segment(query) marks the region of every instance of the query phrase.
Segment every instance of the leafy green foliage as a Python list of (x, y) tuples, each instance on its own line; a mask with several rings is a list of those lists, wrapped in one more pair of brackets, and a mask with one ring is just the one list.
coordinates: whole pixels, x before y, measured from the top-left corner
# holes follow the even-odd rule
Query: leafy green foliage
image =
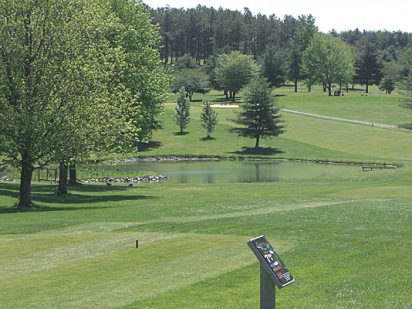
[(410, 109), (412, 109), (412, 74), (409, 74), (408, 77), (404, 78), (400, 84), (399, 89), (400, 95), (401, 93), (402, 98), (401, 100), (403, 107)]
[(116, 17), (118, 22), (110, 34), (109, 39), (112, 45), (123, 52), (123, 62), (119, 68), (119, 72), (115, 81), (119, 85), (113, 85), (113, 101), (124, 100), (120, 112), (117, 116), (120, 125), (117, 129), (121, 134), (116, 137), (115, 148), (110, 145), (112, 149), (123, 152), (135, 150), (137, 140), (139, 144), (148, 142), (152, 137), (153, 131), (162, 128), (161, 123), (156, 119), (163, 113), (163, 104), (167, 97), (167, 93), (170, 83), (170, 73), (161, 67), (158, 50), (160, 38), (156, 28), (151, 23), (150, 15), (144, 9), (142, 3), (129, 0), (115, 0), (110, 2), (110, 10)]
[(201, 124), (202, 128), (206, 131), (207, 135), (207, 138), (210, 138), (211, 133), (213, 133), (215, 129), (215, 127), (218, 121), (217, 117), (217, 113), (211, 106), (210, 102), (204, 99), (203, 103), (203, 107), (202, 112), (200, 115)]
[(190, 102), (192, 102), (193, 94), (195, 93), (204, 94), (209, 92), (209, 77), (204, 71), (199, 68), (185, 68), (174, 72), (174, 79), (172, 85), (172, 92), (177, 93), (182, 87), (185, 89), (186, 93), (189, 98)]
[(10, 1), (0, 0), (0, 12), (3, 17), (0, 21), (0, 40), (1, 44), (0, 63), (0, 140), (4, 140), (2, 152), (8, 164), (21, 168), (21, 192), (19, 206), (25, 207), (32, 204), (30, 196), (31, 176), (34, 169), (43, 167), (50, 163), (83, 158), (91, 152), (112, 149), (114, 144), (124, 149), (138, 139), (149, 138), (152, 130), (158, 126), (155, 117), (160, 114), (168, 78), (160, 68), (156, 50), (157, 35), (142, 5), (128, 0), (102, 1), (65, 0), (49, 1)]
[(177, 71), (184, 69), (194, 69), (198, 67), (198, 65), (191, 55), (190, 54), (186, 54), (182, 56), (177, 58), (173, 66), (174, 70), (178, 70)]
[[(397, 75), (398, 79), (397, 87), (399, 92), (401, 96), (401, 106), (408, 109), (412, 109), (412, 48), (408, 48), (403, 51), (399, 57), (398, 66), (399, 74)], [(409, 124), (402, 126), (409, 128), (412, 126)]]
[(391, 94), (395, 89), (395, 83), (393, 79), (394, 78), (388, 77), (384, 77), (379, 86), (379, 90), (384, 91), (388, 94)]
[[(1, 92), (0, 133), (6, 142), (4, 149), (8, 164), (21, 168), (22, 190), (19, 205), (25, 206), (31, 205), (30, 188), (31, 174), (36, 167), (41, 167), (54, 160), (59, 160), (70, 155), (81, 155), (98, 142), (96, 131), (107, 135), (111, 118), (103, 118), (111, 112), (106, 84), (111, 79), (113, 66), (110, 60), (116, 58), (117, 51), (110, 49), (103, 37), (113, 22), (110, 16), (104, 16), (105, 10), (103, 5), (93, 6), (94, 2), (86, 3), (78, 1), (36, 2), (25, 0), (23, 1), (0, 1), (0, 11), (4, 17), (0, 22), (0, 38), (2, 48), (0, 66), (0, 87), (5, 90)], [(108, 120), (104, 122), (108, 127), (99, 124), (102, 118)]]
[(285, 58), (289, 60), (289, 65), (288, 76), (293, 82), (295, 86), (295, 92), (297, 92), (298, 82), (304, 78), (302, 71), (302, 56), (304, 51), (308, 46), (314, 34), (318, 32), (318, 28), (315, 24), (315, 18), (311, 15), (301, 15), (298, 19), (298, 23), (296, 28), (296, 32), (294, 36), (289, 43), (289, 50), (290, 56)]
[(275, 46), (269, 46), (266, 50), (261, 59), (260, 58), (260, 63), (262, 67), (262, 74), (270, 83), (270, 87), (280, 86), (285, 83), (288, 70), (287, 68), (288, 62), (284, 60), (287, 59), (287, 54), (285, 50), (281, 50)]
[(251, 79), (259, 73), (259, 67), (250, 55), (244, 55), (236, 51), (229, 54), (223, 54), (219, 56), (218, 60), (218, 64), (216, 69), (216, 73), (217, 79), (222, 89), (229, 91), (232, 95), (232, 99), (234, 103), (235, 97), (238, 92), (245, 86), (249, 83)]
[(400, 53), (398, 62), (397, 63), (399, 67), (399, 74), (401, 79), (406, 78), (412, 73), (412, 47), (410, 47), (405, 49)]
[(304, 73), (308, 78), (308, 83), (309, 87), (315, 84), (320, 84), (327, 88), (329, 95), (332, 95), (331, 90), (333, 82), (341, 85), (345, 85), (350, 82), (354, 73), (354, 54), (351, 47), (340, 39), (331, 35), (319, 34), (315, 34), (306, 50), (304, 52), (302, 58), (302, 68)]
[(190, 103), (186, 95), (185, 89), (182, 87), (179, 91), (177, 101), (177, 105), (175, 109), (175, 113), (173, 117), (174, 122), (178, 125), (180, 129), (180, 133), (183, 133), (184, 129), (186, 129), (190, 121)]

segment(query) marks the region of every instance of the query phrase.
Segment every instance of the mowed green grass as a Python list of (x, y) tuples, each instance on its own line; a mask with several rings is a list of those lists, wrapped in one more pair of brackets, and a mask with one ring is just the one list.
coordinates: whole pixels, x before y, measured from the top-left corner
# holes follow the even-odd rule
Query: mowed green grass
[[(360, 162), (373, 161), (390, 164), (394, 161), (410, 161), (412, 152), (411, 131), (403, 130), (391, 130), (374, 126), (369, 126), (311, 117), (282, 112), (286, 127), (286, 133), (274, 138), (261, 141), (261, 152), (253, 153), (254, 139), (240, 138), (235, 134), (230, 134), (227, 129), (234, 125), (230, 120), (236, 117), (235, 108), (215, 108), (218, 114), (218, 122), (212, 140), (205, 140), (206, 133), (202, 131), (199, 119), (202, 108), (202, 100), (206, 99), (216, 104), (222, 103), (231, 106), (242, 104), (242, 97), (235, 103), (222, 102), (221, 94), (214, 92), (208, 95), (200, 95), (194, 96), (194, 101), (191, 106), (191, 121), (183, 136), (178, 134), (179, 128), (173, 121), (173, 115), (176, 104), (172, 102), (165, 104), (165, 112), (162, 118), (165, 129), (154, 133), (153, 141), (146, 150), (139, 154), (148, 156), (167, 155), (208, 155), (223, 156), (268, 155), (273, 158), (344, 161)], [(361, 96), (360, 91), (351, 91), (342, 97), (330, 97), (321, 91), (306, 92), (303, 88), (296, 94), (290, 86), (274, 90), (277, 97), (277, 103), (283, 108), (327, 116), (399, 126), (403, 124), (412, 122), (412, 112), (400, 107), (400, 97), (396, 94), (387, 95), (381, 92), (375, 96), (375, 89), (371, 86), (371, 93), (367, 96)], [(173, 101), (176, 96), (171, 96), (169, 101)]]
[[(295, 277), (295, 283), (277, 292), (277, 308), (410, 308), (412, 304), (411, 288), (412, 197), (411, 133), (399, 130), (389, 130), (284, 113), (288, 131), (283, 136), (263, 142), (265, 152), (258, 154), (274, 157), (340, 160), (351, 162), (384, 162), (399, 164), (400, 168), (362, 172), (361, 168), (350, 175), (268, 183), (208, 184), (171, 184), (167, 182), (126, 186), (84, 185), (70, 189), (71, 195), (61, 197), (54, 195), (55, 185), (35, 182), (32, 192), (37, 208), (24, 211), (16, 211), (12, 208), (18, 196), (18, 183), (0, 183), (0, 308), (259, 308), (259, 264), (245, 242), (254, 237), (265, 234)], [(185, 135), (176, 135), (177, 126), (172, 123), (173, 103), (167, 104), (164, 118), (165, 130), (155, 134), (156, 146), (143, 151), (144, 156), (164, 154), (242, 156), (249, 154), (243, 147), (253, 147), (253, 140), (238, 138), (224, 130), (232, 124), (225, 118), (232, 116), (232, 109), (218, 109), (220, 120), (213, 140), (205, 140), (196, 116), (201, 109), (199, 100), (192, 105), (192, 121)], [(344, 98), (324, 98), (323, 93), (318, 92), (319, 103), (312, 101), (313, 111), (298, 101), (299, 94), (290, 93), (278, 98), (287, 108), (321, 114), (320, 104)], [(356, 119), (356, 103), (351, 112), (330, 108), (330, 116), (369, 121), (360, 114)], [(397, 104), (394, 99), (386, 104), (393, 106), (384, 111), (389, 122), (371, 119), (378, 123), (395, 123)], [(370, 96), (361, 99), (374, 99)]]

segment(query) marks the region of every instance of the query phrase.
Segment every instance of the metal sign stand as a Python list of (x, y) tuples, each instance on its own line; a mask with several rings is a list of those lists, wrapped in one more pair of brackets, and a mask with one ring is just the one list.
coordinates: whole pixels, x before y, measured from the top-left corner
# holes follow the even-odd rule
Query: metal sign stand
[(258, 259), (260, 263), (260, 309), (273, 309), (276, 305), (276, 286), (282, 288), (294, 282), (294, 278), (288, 270), (286, 266), (280, 258), (266, 238), (264, 235), (251, 239), (250, 239), (247, 244)]
[(265, 267), (260, 262), (260, 309), (274, 309), (276, 305), (276, 287), (274, 284)]

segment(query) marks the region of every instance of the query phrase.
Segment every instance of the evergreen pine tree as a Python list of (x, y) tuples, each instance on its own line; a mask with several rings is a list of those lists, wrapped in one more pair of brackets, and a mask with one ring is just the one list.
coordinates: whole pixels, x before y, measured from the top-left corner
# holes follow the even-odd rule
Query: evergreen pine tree
[(280, 108), (276, 104), (274, 97), (271, 94), (271, 89), (268, 84), (267, 81), (262, 78), (257, 78), (251, 82), (244, 91), (245, 103), (242, 107), (242, 110), (237, 114), (237, 118), (233, 122), (242, 126), (238, 128), (233, 128), (229, 131), (236, 133), (240, 136), (253, 138), (256, 140), (255, 145), (255, 149), (259, 148), (260, 139), (269, 137), (270, 138), (284, 133), (284, 125), (282, 125), (281, 115), (279, 113)]

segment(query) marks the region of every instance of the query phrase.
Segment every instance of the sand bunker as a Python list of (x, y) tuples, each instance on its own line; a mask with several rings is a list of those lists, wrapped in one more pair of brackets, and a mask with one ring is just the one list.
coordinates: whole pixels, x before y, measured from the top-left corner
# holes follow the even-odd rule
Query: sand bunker
[(216, 108), (238, 108), (239, 106), (235, 104), (214, 104), (212, 105), (211, 106), (211, 107)]

